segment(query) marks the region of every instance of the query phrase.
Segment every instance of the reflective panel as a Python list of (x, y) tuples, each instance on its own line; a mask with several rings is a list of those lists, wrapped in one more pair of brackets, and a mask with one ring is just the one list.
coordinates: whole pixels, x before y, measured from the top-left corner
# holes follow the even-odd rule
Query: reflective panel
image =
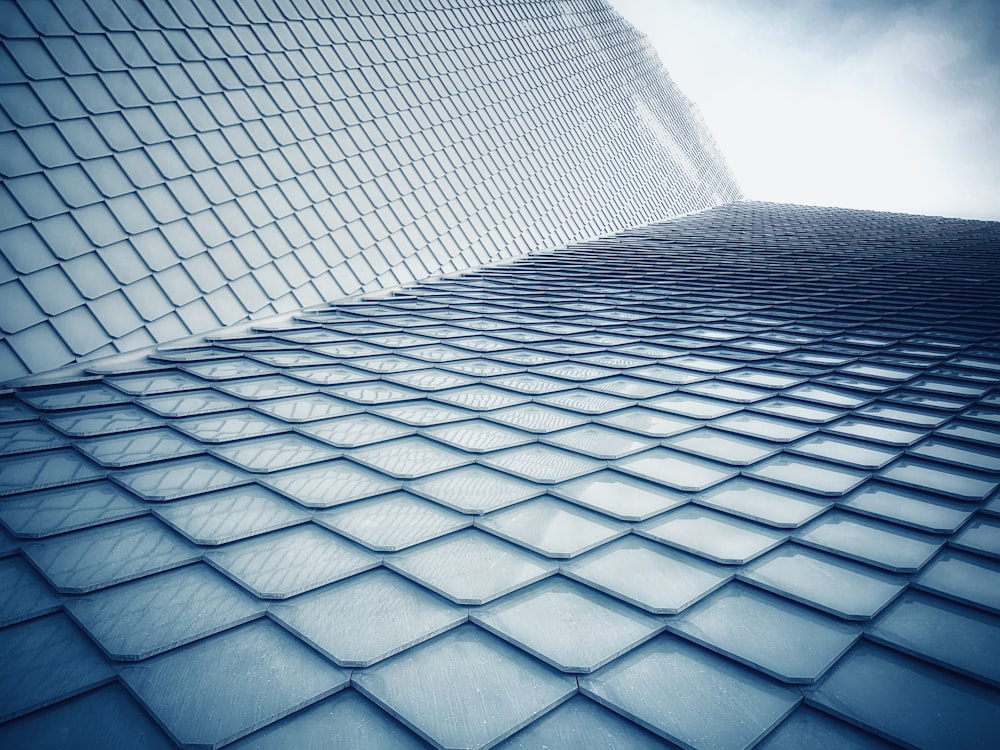
[(922, 490), (928, 490), (961, 500), (977, 502), (986, 499), (1000, 484), (992, 475), (929, 462), (917, 459), (901, 458), (878, 473), (878, 477), (889, 481)]
[(99, 526), (27, 544), (23, 548), (24, 553), (58, 591), (69, 593), (81, 593), (94, 590), (193, 562), (201, 557), (200, 551), (188, 545), (153, 518), (143, 517)]
[(0, 495), (5, 495), (34, 490), (73, 484), (104, 477), (107, 472), (69, 448), (65, 448), (23, 455), (0, 458)]
[(701, 602), (667, 621), (667, 629), (788, 683), (813, 683), (861, 636), (861, 629), (749, 586), (735, 583), (725, 587)]
[(205, 450), (200, 444), (186, 438), (167, 428), (130, 432), (120, 435), (76, 441), (76, 448), (101, 465), (107, 467), (121, 467), (154, 462), (166, 459), (197, 455)]
[(995, 613), (1000, 613), (1000, 563), (963, 552), (944, 549), (914, 580), (914, 585), (937, 594)]
[(659, 620), (559, 576), (555, 576), (535, 586), (507, 597), (501, 601), (474, 610), (471, 614), (472, 621), (564, 672), (587, 673), (595, 670), (661, 631), (663, 626)]
[(473, 458), (461, 451), (455, 450), (418, 436), (413, 436), (356, 449), (346, 454), (351, 460), (378, 470), (392, 477), (403, 479), (411, 479), (458, 467), (472, 462)]
[(826, 750), (847, 750), (852, 747), (861, 750), (890, 750), (894, 745), (871, 734), (819, 711), (802, 704), (784, 721), (756, 747), (766, 750), (798, 750), (805, 747), (822, 748)]
[(827, 711), (903, 743), (919, 747), (952, 746), (976, 747), (990, 744), (995, 732), (995, 715), (1000, 706), (1000, 693), (889, 649), (863, 641), (857, 645), (814, 687), (804, 689), (811, 703)]
[(241, 441), (211, 449), (212, 455), (251, 473), (269, 473), (283, 469), (325, 461), (340, 456), (342, 452), (325, 447), (319, 443), (294, 434), (282, 434), (269, 437)]
[(286, 422), (305, 423), (357, 413), (359, 409), (350, 403), (329, 397), (322, 394), (314, 394), (283, 399), (279, 399), (253, 405), (253, 409)]
[(538, 404), (524, 404), (494, 411), (483, 415), (487, 419), (512, 427), (534, 433), (548, 433), (583, 424), (588, 421), (582, 417), (574, 414)]
[(410, 491), (463, 513), (479, 515), (512, 505), (542, 494), (544, 489), (534, 484), (478, 466), (467, 466), (413, 481), (407, 486)]
[(816, 428), (804, 423), (745, 412), (741, 412), (722, 417), (713, 421), (711, 426), (753, 437), (783, 443), (792, 442), (814, 432)]
[(782, 543), (788, 535), (764, 526), (745, 522), (727, 514), (717, 513), (699, 506), (688, 505), (647, 521), (633, 529), (638, 534), (722, 564), (737, 565), (745, 563)]
[[(275, 624), (265, 619), (226, 632), (159, 656), (142, 664), (123, 667), (120, 677), (148, 710), (154, 713), (175, 742), (184, 744), (221, 745), (239, 738), (335, 692), (348, 684), (349, 676)], [(224, 678), (237, 669), (243, 677), (237, 681)], [(181, 693), (175, 689), (179, 681), (187, 687)]]
[(172, 502), (154, 509), (155, 515), (196, 544), (214, 546), (298, 524), (309, 520), (309, 514), (291, 502), (256, 484), (252, 484), (218, 492), (209, 493), (189, 499)]
[[(524, 655), (521, 651), (474, 626), (466, 625), (356, 675), (353, 681), (362, 692), (436, 745), (479, 747), (498, 742), (576, 693), (576, 681)], [(427, 710), (428, 699), (448, 705), (462, 705), (463, 711)]]
[(907, 591), (888, 608), (865, 632), (871, 639), (948, 668), (1000, 686), (1000, 657), (995, 648), (995, 632), (1000, 622), (996, 616), (916, 591)]
[(108, 481), (99, 481), (50, 490), (29, 493), (9, 498), (0, 503), (0, 521), (15, 534), (20, 537), (33, 538), (43, 537), (145, 514), (148, 510), (129, 493)]
[(665, 741), (612, 711), (581, 695), (577, 695), (535, 721), (499, 746), (500, 750), (528, 750), (541, 747), (551, 748), (555, 750), (598, 750), (611, 747), (627, 747), (636, 750), (661, 750), (670, 746)]
[(170, 750), (174, 745), (121, 685), (111, 684), (59, 703), (10, 723), (0, 726), (0, 742), (6, 747), (23, 747), (56, 748), (64, 744), (69, 736), (78, 747), (100, 747), (116, 750), (139, 746), (151, 750)]
[(255, 732), (232, 746), (234, 750), (278, 750), (282, 748), (332, 748), (338, 750), (369, 747), (401, 748), (417, 750), (429, 747), (421, 739), (353, 689), (345, 689), (322, 701), (287, 718)]
[(640, 521), (680, 505), (688, 501), (688, 496), (676, 491), (620, 473), (608, 470), (604, 470), (551, 488), (550, 492), (559, 497), (624, 521)]
[(474, 453), (484, 453), (536, 441), (534, 435), (476, 419), (457, 423), (434, 426), (424, 430), (423, 435), (450, 446)]
[[(1000, 520), (977, 516), (950, 540), (950, 545), (996, 559), (1000, 557)], [(0, 512), (0, 519), (2, 519), (2, 512)]]
[(400, 424), (368, 414), (359, 414), (327, 421), (313, 422), (297, 426), (297, 431), (310, 437), (340, 448), (358, 447), (412, 434), (415, 430)]
[(0, 720), (6, 720), (78, 694), (113, 680), (114, 672), (91, 641), (73, 624), (65, 614), (59, 613), (0, 629), (0, 655), (3, 659), (5, 676), (0, 683)]
[(937, 551), (943, 542), (938, 538), (892, 524), (887, 524), (850, 513), (833, 511), (825, 514), (813, 524), (797, 532), (795, 539), (801, 543), (886, 569), (893, 572), (917, 572)]
[(490, 514), (476, 520), (476, 525), (500, 537), (538, 553), (553, 558), (566, 558), (573, 557), (629, 532), (628, 525), (614, 522), (603, 516), (548, 497), (542, 498)]
[(656, 448), (632, 457), (617, 461), (614, 465), (616, 469), (684, 491), (701, 491), (739, 473), (725, 465), (700, 459), (681, 453), (661, 448)]
[(645, 450), (657, 445), (655, 441), (597, 425), (584, 425), (579, 427), (543, 436), (539, 441), (599, 459), (617, 459)]
[(713, 460), (740, 466), (752, 464), (777, 453), (780, 449), (777, 445), (742, 437), (725, 432), (708, 428), (700, 428), (665, 440), (664, 444), (669, 447)]
[(865, 481), (870, 476), (863, 472), (794, 456), (780, 455), (757, 464), (743, 472), (748, 476), (827, 496), (839, 496), (845, 494)]
[(207, 553), (206, 560), (261, 599), (284, 599), (378, 566), (381, 561), (379, 557), (362, 548), (312, 524), (307, 524), (291, 529), (275, 532), (232, 544)]
[[(291, 631), (342, 667), (367, 667), (435, 636), (466, 621), (467, 610), (453, 605), (405, 579), (384, 569), (380, 568), (271, 607), (270, 614)], [(397, 616), (402, 610), (408, 614), (405, 618)]]
[(396, 554), (385, 561), (386, 566), (402, 574), (459, 604), (482, 604), (535, 582), (556, 572), (557, 565), (480, 531), (465, 530)]
[(697, 419), (712, 419), (741, 410), (741, 407), (731, 402), (703, 397), (696, 395), (677, 392), (647, 400), (643, 403), (649, 407)]
[(576, 454), (542, 445), (526, 445), (491, 454), (480, 459), (481, 463), (531, 481), (546, 484), (563, 482), (603, 469), (606, 463), (591, 459)]
[(261, 482), (305, 507), (325, 508), (385, 493), (400, 488), (400, 482), (363, 468), (345, 459), (336, 459), (330, 462), (271, 474)]
[(224, 463), (213, 458), (204, 456), (157, 463), (142, 467), (115, 472), (110, 476), (113, 480), (148, 501), (168, 501), (212, 490), (217, 490), (248, 483), (252, 479), (247, 474), (230, 468)]
[(227, 629), (264, 615), (265, 604), (249, 596), (205, 564), (194, 564), (67, 601), (67, 610), (109, 656), (117, 660), (137, 661)]
[(0, 560), (0, 628), (9, 625), (56, 611), (61, 607), (62, 599), (51, 591), (48, 586), (21, 556)]
[(43, 421), (70, 437), (85, 437), (117, 433), (156, 427), (162, 424), (161, 420), (144, 410), (131, 405), (124, 405), (102, 408), (63, 412), (44, 415)]
[(561, 571), (567, 576), (656, 614), (674, 614), (681, 611), (731, 579), (732, 572), (653, 542), (633, 536), (628, 536), (562, 565)]
[(688, 431), (700, 426), (700, 422), (680, 416), (675, 416), (639, 407), (635, 407), (611, 414), (597, 419), (599, 423), (612, 427), (616, 427), (645, 436), (656, 438), (662, 438)]
[(972, 509), (967, 505), (963, 505), (934, 496), (883, 483), (868, 482), (850, 495), (839, 500), (839, 504), (854, 511), (882, 519), (893, 521), (918, 529), (936, 533), (953, 533), (972, 515)]
[(835, 462), (859, 469), (875, 470), (883, 467), (899, 455), (898, 451), (890, 448), (820, 433), (808, 437), (788, 448), (789, 451), (803, 455)]
[[(771, 680), (673, 636), (662, 636), (629, 654), (598, 673), (580, 678), (580, 688), (582, 693), (638, 721), (643, 725), (684, 746), (695, 748), (749, 747), (779, 723), (802, 700), (797, 691), (777, 685)], [(688, 697), (684, 702), (671, 699), (680, 692)]]
[(825, 511), (831, 506), (831, 502), (818, 497), (750, 479), (739, 477), (712, 488), (697, 497), (697, 503), (780, 528), (797, 528)]
[(740, 578), (774, 592), (849, 620), (867, 620), (874, 616), (906, 587), (906, 579), (880, 572), (840, 558), (787, 542), (776, 550), (744, 567), (739, 574)]

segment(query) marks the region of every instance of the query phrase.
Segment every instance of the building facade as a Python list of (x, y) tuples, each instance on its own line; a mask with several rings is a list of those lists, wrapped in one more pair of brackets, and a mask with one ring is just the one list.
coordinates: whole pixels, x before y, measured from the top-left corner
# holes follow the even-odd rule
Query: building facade
[(601, 2), (234, 0), (27, 0), (2, 5), (0, 60), (0, 374), (14, 381), (0, 392), (0, 748), (619, 748), (992, 747), (1000, 736), (1000, 223), (744, 201), (704, 127), (639, 34)]
[(997, 740), (1000, 615), (1000, 426), (1000, 224), (740, 202), (600, 239), (297, 314), (286, 321), (169, 347), (126, 365), (96, 363), (89, 377), (18, 390), (0, 400), (0, 746), (7, 747), (561, 747), (797, 748), (827, 745), (988, 748)]
[(592, 237), (739, 198), (738, 189), (691, 103), (679, 92), (644, 38), (601, 0), (563, 2), (253, 1), (96, 0), (88, 2), (6, 2), (0, 27), (0, 257), (4, 265), (0, 297), (0, 380), (205, 332), (254, 317), (264, 317)]

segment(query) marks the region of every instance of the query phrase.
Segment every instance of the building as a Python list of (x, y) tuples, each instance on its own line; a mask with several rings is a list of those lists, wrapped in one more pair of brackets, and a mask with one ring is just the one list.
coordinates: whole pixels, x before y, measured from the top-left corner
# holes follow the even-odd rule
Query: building
[(0, 381), (98, 356), (135, 349), (356, 294), (383, 289), (599, 235), (736, 199), (741, 194), (692, 106), (677, 90), (646, 40), (603, 2), (449, 2), (298, 0), (68, 2), (33, 0), (4, 5), (0, 92), (0, 255), (4, 263), (0, 294)]
[[(7, 336), (10, 363), (36, 370), (23, 330), (63, 336), (60, 316), (98, 315), (81, 287), (54, 313), (52, 292), (76, 284), (73, 261), (106, 264), (107, 245), (45, 241), (49, 218), (83, 228), (88, 207), (133, 219), (111, 196), (78, 207), (62, 194), (58, 167), (36, 143), (67, 127), (16, 120), (55, 107), (46, 90), (97, 90), (62, 73), (73, 60), (109, 61), (86, 36), (106, 38), (140, 91), (170, 67), (136, 64), (168, 49), (205, 58), (198, 71), (248, 71), (226, 44), (287, 45), (318, 28), (371, 34), (370, 44), (337, 39), (338, 54), (367, 55), (363, 78), (396, 69), (370, 51), (398, 48), (373, 31), (402, 28), (401, 40), (473, 26), (491, 64), (468, 68), (487, 78), (518, 65), (526, 82), (550, 74), (597, 110), (607, 95), (646, 105), (595, 114), (590, 138), (528, 141), (552, 168), (498, 179), (517, 197), (488, 209), (453, 195), (439, 205), (480, 231), (469, 255), (458, 235), (422, 244), (406, 227), (451, 228), (440, 206), (365, 247), (337, 238), (338, 268), (366, 262), (374, 275), (316, 300), (289, 276), (266, 305), (243, 304), (241, 278), (269, 279), (326, 234), (230, 279), (218, 265), (241, 236), (270, 237), (281, 217), (218, 245), (170, 244), (200, 250), (160, 269), (127, 234), (146, 274), (122, 287), (143, 341), (100, 328), (102, 344), (75, 357), (157, 341), (155, 322), (178, 312), (143, 318), (150, 283), (167, 295), (181, 269), (196, 287), (209, 260), (226, 282), (195, 297), (233, 294), (232, 317), (271, 316), (192, 337), (229, 321), (217, 315), (154, 348), (16, 380), (0, 402), (0, 747), (695, 747), (984, 747), (996, 744), (1000, 689), (1000, 287), (998, 223), (741, 201), (709, 139), (637, 36), (601, 3), (511, 3), (416, 10), (401, 3), (382, 16), (355, 8), (324, 23), (288, 18), (318, 3), (169, 3), (23, 5), (2, 22), (9, 74), (0, 99), (10, 122), (0, 162), (34, 164), (21, 194), (6, 170), (0, 194), (29, 220), (6, 231), (32, 231), (59, 261), (27, 272), (18, 243), (2, 245), (22, 294), (8, 312), (33, 300), (41, 320)], [(619, 74), (616, 87), (587, 76), (558, 77), (579, 48)], [(114, 138), (110, 123), (145, 117), (118, 102), (118, 110), (66, 119)], [(167, 238), (171, 222), (192, 228), (241, 204), (227, 199), (148, 230)], [(28, 209), (40, 177), (60, 196), (61, 213), (36, 218)], [(314, 53), (265, 55), (291, 82)], [(225, 177), (229, 163), (251, 172), (252, 155), (204, 169)], [(123, 167), (154, 144), (105, 156)], [(377, 208), (344, 225), (352, 237), (377, 214)], [(127, 205), (153, 207), (131, 181)], [(581, 110), (555, 100), (564, 126)], [(214, 144), (220, 126), (187, 137)], [(576, 162), (590, 145), (604, 160)], [(533, 48), (505, 41), (532, 32)]]

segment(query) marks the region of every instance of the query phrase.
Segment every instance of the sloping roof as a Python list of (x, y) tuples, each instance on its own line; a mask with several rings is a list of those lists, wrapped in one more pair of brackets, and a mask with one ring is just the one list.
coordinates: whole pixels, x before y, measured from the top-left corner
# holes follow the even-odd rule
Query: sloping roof
[(217, 747), (483, 747), (653, 747), (668, 742), (694, 748), (861, 746), (984, 747), (997, 744), (1000, 709), (1000, 289), (1000, 224), (768, 204), (739, 203), (495, 267), (301, 312), (290, 322), (160, 351), (130, 366), (96, 364), (90, 376), (19, 390), (0, 401), (0, 625), (0, 746)]

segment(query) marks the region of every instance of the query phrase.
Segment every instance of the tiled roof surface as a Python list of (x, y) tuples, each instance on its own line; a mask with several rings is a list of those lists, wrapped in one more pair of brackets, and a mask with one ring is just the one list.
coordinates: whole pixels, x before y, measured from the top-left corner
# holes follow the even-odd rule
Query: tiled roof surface
[(644, 37), (601, 0), (352, 0), (4, 0), (0, 25), (0, 382), (74, 361), (137, 348), (432, 276), (595, 236), (740, 198), (740, 193), (691, 103), (677, 90)]
[(0, 747), (419, 747), (751, 747), (989, 747), (1000, 740), (1000, 224), (852, 211), (739, 203), (499, 266), (302, 312), (286, 323), (160, 351), (128, 367), (110, 366), (54, 386), (22, 388), (0, 400)]

